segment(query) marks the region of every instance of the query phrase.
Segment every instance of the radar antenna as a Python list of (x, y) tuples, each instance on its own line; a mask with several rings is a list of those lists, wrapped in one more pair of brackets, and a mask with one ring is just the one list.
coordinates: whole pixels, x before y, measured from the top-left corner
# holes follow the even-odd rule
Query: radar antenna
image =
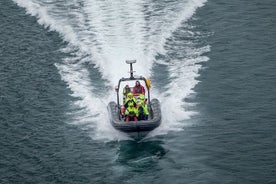
[(135, 61), (137, 60), (126, 60), (126, 63), (129, 64), (130, 64), (130, 79), (134, 79), (133, 73), (134, 71), (133, 72), (133, 68), (132, 64), (137, 62)]

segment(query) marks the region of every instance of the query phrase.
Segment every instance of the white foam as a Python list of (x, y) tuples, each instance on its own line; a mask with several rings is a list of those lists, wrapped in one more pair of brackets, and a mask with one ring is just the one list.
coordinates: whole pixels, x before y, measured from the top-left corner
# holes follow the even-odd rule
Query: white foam
[(186, 111), (185, 107), (190, 105), (182, 100), (193, 92), (193, 87), (199, 82), (195, 79), (198, 75), (198, 71), (201, 67), (198, 63), (209, 59), (201, 56), (204, 52), (208, 52), (209, 48), (208, 46), (200, 48), (186, 48), (186, 52), (193, 56), (192, 58), (183, 60), (174, 59), (167, 63), (160, 60), (155, 61), (155, 56), (159, 53), (166, 55), (167, 51), (164, 47), (168, 38), (172, 37), (172, 33), (178, 29), (182, 23), (189, 19), (195, 13), (196, 9), (204, 5), (207, 0), (182, 0), (176, 2), (172, 2), (162, 5), (160, 1), (161, 8), (156, 7), (157, 4), (149, 4), (145, 0), (137, 1), (133, 0), (117, 1), (85, 0), (80, 4), (76, 1), (64, 2), (59, 4), (53, 0), (27, 0), (13, 0), (20, 6), (25, 8), (28, 13), (38, 18), (38, 22), (51, 30), (58, 32), (64, 40), (69, 43), (64, 52), (74, 54), (61, 62), (56, 64), (62, 78), (67, 84), (76, 100), (73, 104), (79, 112), (73, 112), (74, 120), (72, 123), (78, 124), (91, 130), (92, 138), (97, 139), (105, 139), (112, 140), (123, 139), (127, 138), (113, 129), (108, 121), (106, 107), (109, 101), (114, 100), (115, 96), (114, 91), (107, 87), (108, 91), (101, 96), (94, 92), (95, 85), (96, 81), (91, 80), (88, 69), (84, 63), (89, 62), (96, 66), (101, 73), (103, 81), (106, 81), (105, 86), (114, 86), (122, 76), (127, 76), (128, 66), (124, 63), (126, 59), (137, 59), (138, 63), (135, 66), (136, 73), (150, 78), (153, 63), (166, 64), (169, 70), (171, 81), (168, 85), (168, 90), (164, 92), (160, 93), (157, 87), (153, 88), (153, 96), (158, 96), (162, 104), (162, 111), (165, 112), (163, 116), (164, 122), (161, 127), (152, 134), (153, 135), (165, 133), (169, 131), (182, 130), (184, 125), (183, 120), (189, 119), (194, 112)]

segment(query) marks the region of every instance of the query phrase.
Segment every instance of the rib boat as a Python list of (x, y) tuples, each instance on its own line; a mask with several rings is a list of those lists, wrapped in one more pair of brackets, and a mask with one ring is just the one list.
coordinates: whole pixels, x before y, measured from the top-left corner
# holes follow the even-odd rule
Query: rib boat
[[(108, 107), (108, 112), (111, 125), (116, 129), (127, 134), (131, 137), (135, 139), (140, 139), (144, 138), (147, 134), (156, 128), (160, 125), (162, 120), (160, 103), (158, 99), (156, 98), (151, 99), (150, 91), (151, 83), (149, 79), (142, 76), (133, 76), (133, 64), (136, 63), (136, 60), (127, 60), (126, 63), (130, 65), (130, 76), (126, 78), (124, 77), (119, 80), (117, 85), (115, 89), (117, 96), (117, 100), (109, 102)], [(127, 85), (135, 84), (138, 80), (145, 88), (145, 95), (149, 113), (148, 119), (144, 120), (130, 121), (126, 122), (124, 113), (122, 111), (124, 104), (125, 97), (123, 94), (123, 87)], [(133, 96), (139, 100), (139, 95), (134, 93)], [(131, 86), (130, 88), (132, 91), (133, 89)]]

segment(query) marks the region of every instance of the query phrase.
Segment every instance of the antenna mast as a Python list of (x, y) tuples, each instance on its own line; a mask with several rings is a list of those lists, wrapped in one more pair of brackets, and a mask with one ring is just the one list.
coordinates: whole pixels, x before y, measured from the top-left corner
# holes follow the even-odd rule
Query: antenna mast
[(126, 63), (129, 64), (130, 64), (130, 79), (134, 79), (133, 73), (134, 71), (133, 72), (133, 68), (132, 64), (137, 62), (135, 61), (137, 60), (126, 60)]

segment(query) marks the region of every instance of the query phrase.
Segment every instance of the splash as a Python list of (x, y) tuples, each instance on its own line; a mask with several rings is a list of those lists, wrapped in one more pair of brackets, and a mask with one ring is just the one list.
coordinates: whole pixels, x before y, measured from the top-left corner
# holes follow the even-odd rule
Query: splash
[[(196, 78), (201, 67), (198, 63), (209, 60), (201, 54), (209, 51), (209, 45), (198, 48), (188, 41), (182, 40), (174, 36), (175, 32), (187, 31), (192, 37), (194, 33), (183, 26), (187, 20), (191, 18), (198, 8), (204, 5), (207, 0), (182, 0), (170, 2), (164, 1), (153, 2), (128, 0), (119, 1), (83, 0), (64, 1), (44, 0), (13, 0), (20, 6), (25, 8), (27, 12), (38, 19), (38, 23), (53, 31), (57, 31), (68, 45), (60, 51), (68, 54), (67, 58), (56, 64), (62, 79), (66, 82), (76, 100), (71, 104), (76, 108), (71, 113), (74, 118), (72, 122), (92, 131), (91, 138), (112, 140), (125, 139), (123, 135), (114, 130), (108, 121), (106, 107), (108, 102), (116, 98), (112, 88), (122, 76), (127, 76), (128, 66), (123, 62), (128, 59), (135, 59), (139, 62), (135, 66), (136, 73), (148, 77), (154, 77), (154, 65), (165, 65), (169, 74), (167, 80), (166, 91), (161, 91), (157, 84), (153, 90), (153, 95), (160, 99), (162, 106), (162, 111), (166, 112), (162, 126), (151, 135), (166, 133), (171, 130), (182, 130), (184, 125), (183, 120), (188, 119), (194, 112), (186, 111), (185, 107), (189, 105), (182, 100), (192, 93), (193, 88), (198, 82)], [(185, 57), (175, 57), (169, 53), (173, 51), (185, 53)], [(170, 59), (166, 62), (155, 58), (160, 54)], [(98, 72), (100, 76), (96, 80), (93, 74)], [(106, 92), (98, 91), (99, 87)]]

